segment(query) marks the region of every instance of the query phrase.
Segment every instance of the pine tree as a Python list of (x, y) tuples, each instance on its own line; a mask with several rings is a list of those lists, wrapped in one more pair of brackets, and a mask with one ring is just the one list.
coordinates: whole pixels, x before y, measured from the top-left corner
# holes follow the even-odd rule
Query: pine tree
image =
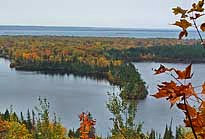
[(35, 113), (32, 109), (32, 125), (34, 128), (35, 124)]
[(166, 126), (164, 135), (163, 139), (174, 139), (174, 137), (172, 131), (172, 120), (169, 127), (169, 129), (167, 125)]
[(165, 130), (165, 131), (163, 139), (168, 139), (169, 135), (168, 137), (168, 129), (167, 124)]
[(152, 128), (150, 135), (149, 134), (149, 139), (155, 139), (155, 132)]
[(26, 123), (28, 123), (26, 125), (28, 130), (29, 130), (30, 133), (32, 129), (32, 127), (31, 118), (29, 109), (28, 108), (27, 115), (27, 119)]
[(10, 121), (10, 114), (8, 109), (7, 108), (4, 114), (3, 119), (7, 121)]
[(169, 127), (169, 131), (168, 129), (169, 133), (168, 131), (169, 135), (169, 138), (167, 139), (174, 139), (173, 133), (172, 130), (172, 119)]
[(182, 128), (180, 127), (176, 127), (176, 139), (183, 139)]
[(20, 114), (21, 118), (22, 123), (24, 121), (24, 117), (22, 111)]
[(12, 115), (12, 119), (13, 121), (17, 121), (18, 123), (19, 120), (17, 114), (14, 112)]

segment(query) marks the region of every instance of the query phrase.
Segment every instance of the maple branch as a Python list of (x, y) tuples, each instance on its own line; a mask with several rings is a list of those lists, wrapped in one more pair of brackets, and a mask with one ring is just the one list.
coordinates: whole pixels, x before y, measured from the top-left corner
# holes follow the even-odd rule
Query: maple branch
[(170, 74), (176, 81), (182, 85), (184, 84), (179, 80), (172, 74)]
[(196, 98), (203, 102), (204, 100), (197, 96), (196, 97)]
[[(201, 34), (197, 26), (195, 19), (192, 19), (194, 24), (194, 28), (195, 27), (200, 38), (202, 45), (203, 43), (203, 39)], [(203, 47), (205, 47), (204, 44)]]
[(184, 102), (184, 103), (187, 115), (188, 119), (190, 123), (191, 128), (194, 135), (195, 139), (197, 139), (197, 136), (194, 129), (191, 119), (191, 117), (188, 110), (186, 101), (185, 92), (184, 94), (184, 98), (183, 96)]

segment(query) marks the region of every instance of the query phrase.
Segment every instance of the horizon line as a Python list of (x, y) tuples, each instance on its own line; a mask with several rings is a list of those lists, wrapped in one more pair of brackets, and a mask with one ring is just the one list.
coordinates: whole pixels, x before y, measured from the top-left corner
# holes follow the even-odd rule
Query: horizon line
[(25, 25), (21, 24), (13, 25), (9, 24), (7, 25), (5, 24), (1, 25), (0, 23), (0, 27), (48, 27), (53, 28), (51, 27), (56, 28), (70, 28), (68, 27), (73, 28), (100, 28), (104, 29), (102, 28), (111, 29), (132, 29), (141, 30), (145, 29), (146, 31), (146, 29), (153, 30), (181, 30), (177, 28), (175, 28), (169, 27), (171, 28), (165, 27), (141, 27), (143, 28), (137, 27), (121, 27), (105, 26), (71, 26), (67, 25), (69, 26), (61, 25)]

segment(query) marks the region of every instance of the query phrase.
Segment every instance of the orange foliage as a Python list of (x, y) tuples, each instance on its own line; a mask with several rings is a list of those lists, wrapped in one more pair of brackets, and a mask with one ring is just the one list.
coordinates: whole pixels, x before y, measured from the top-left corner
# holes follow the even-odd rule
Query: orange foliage
[(7, 131), (8, 129), (8, 122), (0, 120), (0, 134)]
[(96, 120), (93, 120), (90, 113), (85, 113), (83, 111), (79, 117), (80, 119), (80, 128), (79, 128), (81, 136), (79, 137), (82, 139), (95, 139), (95, 129), (94, 127), (96, 123)]
[(183, 71), (178, 70), (174, 68), (169, 68), (171, 69), (164, 67), (166, 66), (160, 65), (160, 67), (159, 68), (154, 70), (155, 72), (155, 74), (159, 74), (163, 73), (167, 71), (169, 71), (169, 72), (173, 70), (178, 75), (177, 79), (189, 79), (194, 75), (192, 74), (191, 73), (191, 68), (192, 64), (188, 65), (190, 66), (187, 66), (185, 70)]
[(29, 60), (31, 57), (30, 53), (23, 53), (23, 55), (22, 55), (24, 59)]
[[(188, 35), (187, 29), (193, 25), (196, 29), (199, 36), (202, 44), (203, 44), (203, 40), (198, 28), (197, 23), (196, 25), (196, 20), (202, 16), (204, 16), (204, 7), (203, 9), (204, 4), (204, 0), (198, 0), (198, 2), (197, 3), (193, 3), (190, 9), (184, 9), (178, 6), (176, 8), (172, 8), (174, 14), (176, 15), (180, 15), (180, 20), (175, 22), (175, 23), (171, 25), (175, 25), (181, 28), (182, 30), (179, 34), (179, 39), (182, 39), (183, 37), (187, 37)], [(203, 23), (200, 26), (200, 28), (204, 33), (205, 29), (205, 23)]]
[[(163, 81), (161, 85), (158, 85), (158, 92), (151, 96), (153, 96), (158, 99), (159, 98), (165, 98), (170, 101), (171, 107), (175, 104), (177, 104), (177, 107), (184, 112), (186, 117), (185, 116), (184, 122), (186, 126), (187, 127), (191, 127), (194, 134), (195, 134), (195, 138), (200, 136), (201, 138), (205, 139), (205, 100), (203, 100), (203, 96), (205, 93), (205, 82), (202, 86), (202, 90), (201, 93), (196, 93), (194, 89), (195, 89), (190, 82), (185, 83), (185, 80), (192, 78), (192, 75), (191, 70), (192, 64), (188, 65), (185, 70), (181, 71), (174, 68), (167, 68), (161, 64), (159, 68), (155, 70), (155, 74), (167, 73), (171, 75), (176, 81), (164, 82)], [(196, 106), (191, 105), (190, 101), (194, 101)], [(176, 77), (171, 73), (174, 71), (178, 77)]]
[(172, 71), (172, 69), (169, 69), (162, 65), (161, 64), (159, 68), (154, 70), (156, 75), (157, 74), (163, 73), (167, 71)]
[(192, 64), (191, 64), (187, 67), (186, 68), (184, 71), (176, 70), (175, 71), (178, 76), (178, 79), (189, 79), (194, 75), (192, 74), (191, 73), (191, 68)]

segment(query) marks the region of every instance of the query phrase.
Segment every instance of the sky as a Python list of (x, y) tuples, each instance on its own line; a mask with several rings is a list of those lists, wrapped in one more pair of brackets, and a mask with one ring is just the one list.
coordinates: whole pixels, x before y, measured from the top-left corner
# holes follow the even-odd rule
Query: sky
[(133, 28), (172, 28), (169, 24), (174, 22), (176, 18), (172, 13), (171, 8), (180, 5), (187, 6), (192, 2), (186, 2), (189, 0), (0, 0), (0, 25), (18, 25), (51, 26), (71, 26), (94, 27), (110, 27)]

